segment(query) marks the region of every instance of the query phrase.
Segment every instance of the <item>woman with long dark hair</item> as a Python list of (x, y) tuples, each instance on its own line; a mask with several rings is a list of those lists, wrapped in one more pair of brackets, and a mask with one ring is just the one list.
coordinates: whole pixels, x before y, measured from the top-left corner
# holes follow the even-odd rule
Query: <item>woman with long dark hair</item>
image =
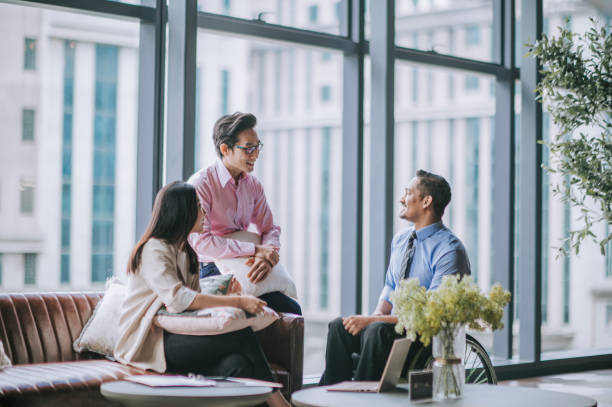
[[(153, 324), (154, 317), (162, 306), (173, 312), (223, 306), (230, 306), (240, 308), (250, 313), (256, 313), (262, 310), (265, 302), (252, 296), (244, 295), (206, 295), (200, 293), (198, 264), (196, 255), (186, 240), (190, 233), (201, 231), (205, 214), (200, 208), (194, 187), (186, 183), (177, 181), (163, 187), (157, 195), (149, 224), (144, 234), (133, 250), (128, 265), (128, 279), (125, 297), (119, 318), (120, 336), (115, 348), (115, 358), (123, 363), (154, 371), (184, 374), (195, 373), (206, 375), (247, 377), (271, 381), (273, 376), (257, 339), (250, 328), (225, 334), (209, 336), (197, 336), (173, 334), (165, 331)], [(279, 392), (275, 392), (267, 399), (270, 405), (288, 405)]]

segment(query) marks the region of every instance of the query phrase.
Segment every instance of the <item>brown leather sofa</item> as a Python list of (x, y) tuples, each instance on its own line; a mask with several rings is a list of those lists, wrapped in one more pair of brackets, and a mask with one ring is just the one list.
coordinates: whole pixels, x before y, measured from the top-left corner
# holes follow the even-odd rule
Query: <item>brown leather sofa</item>
[[(99, 292), (75, 293), (0, 293), (0, 339), (14, 366), (0, 371), (0, 406), (31, 406), (35, 405), (56, 406), (116, 406), (100, 395), (99, 388), (102, 383), (121, 379), (132, 374), (142, 374), (146, 371), (120, 364), (90, 352), (76, 353), (72, 346), (103, 294)], [(282, 314), (281, 319), (257, 334), (270, 364), (278, 379), (284, 386), (283, 391), (287, 396), (301, 388), (303, 375), (303, 317), (291, 314)]]

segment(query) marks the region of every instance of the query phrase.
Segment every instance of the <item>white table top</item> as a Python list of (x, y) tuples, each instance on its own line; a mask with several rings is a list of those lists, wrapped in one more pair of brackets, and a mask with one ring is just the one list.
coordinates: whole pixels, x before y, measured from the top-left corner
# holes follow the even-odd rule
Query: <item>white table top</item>
[(562, 407), (597, 407), (597, 402), (590, 398), (573, 394), (524, 387), (502, 386), (479, 384), (481, 385), (466, 385), (463, 397), (459, 399), (426, 403), (410, 402), (407, 391), (404, 387), (394, 392), (376, 393), (364, 393), (332, 392), (326, 391), (325, 387), (315, 387), (295, 392), (292, 396), (292, 403), (299, 407), (319, 407), (323, 406), (332, 407), (348, 406), (355, 407), (420, 406), (432, 407), (442, 406), (465, 407), (543, 407), (547, 406)]
[(151, 387), (128, 381), (117, 381), (102, 384), (100, 390), (103, 396), (113, 401), (117, 401), (127, 406), (173, 406), (177, 407), (192, 406), (251, 406), (264, 402), (272, 391), (271, 387), (247, 386), (231, 383), (219, 382), (217, 386), (205, 387)]

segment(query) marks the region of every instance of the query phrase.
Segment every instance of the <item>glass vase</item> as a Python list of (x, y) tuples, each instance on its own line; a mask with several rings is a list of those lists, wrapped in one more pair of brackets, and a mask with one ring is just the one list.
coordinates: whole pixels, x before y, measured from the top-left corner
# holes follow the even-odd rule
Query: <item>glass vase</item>
[(438, 334), (433, 337), (432, 353), (434, 358), (433, 369), (433, 399), (439, 400), (462, 397), (465, 383), (465, 370), (463, 360), (465, 349), (465, 325), (443, 327)]

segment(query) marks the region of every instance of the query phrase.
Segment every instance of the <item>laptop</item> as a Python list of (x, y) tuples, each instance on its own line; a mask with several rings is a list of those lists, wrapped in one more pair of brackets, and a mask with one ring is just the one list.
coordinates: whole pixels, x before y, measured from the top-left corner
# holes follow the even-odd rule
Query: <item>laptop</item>
[(390, 352), (382, 375), (380, 381), (347, 381), (338, 383), (325, 388), (329, 391), (344, 392), (360, 392), (377, 393), (392, 390), (395, 388), (398, 382), (410, 348), (412, 341), (406, 338), (402, 338), (394, 341)]

